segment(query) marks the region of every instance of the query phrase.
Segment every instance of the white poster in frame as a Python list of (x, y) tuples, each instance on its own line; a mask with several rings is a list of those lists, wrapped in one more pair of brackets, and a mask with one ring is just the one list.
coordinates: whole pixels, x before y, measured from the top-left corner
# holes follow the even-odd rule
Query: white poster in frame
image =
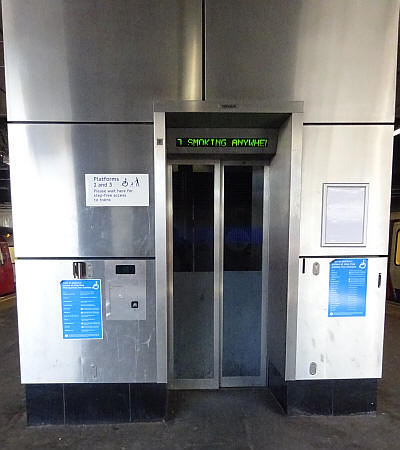
[(328, 246), (366, 246), (368, 201), (369, 183), (323, 183), (322, 231), (321, 246), (325, 247)]

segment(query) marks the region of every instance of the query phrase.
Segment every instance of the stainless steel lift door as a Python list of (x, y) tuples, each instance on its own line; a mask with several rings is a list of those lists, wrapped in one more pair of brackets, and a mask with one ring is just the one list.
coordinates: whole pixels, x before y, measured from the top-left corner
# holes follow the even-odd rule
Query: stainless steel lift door
[(263, 163), (250, 164), (209, 161), (186, 162), (173, 162), (168, 167), (168, 246), (169, 328), (169, 383), (171, 388), (182, 389), (215, 389), (222, 387), (266, 385), (266, 271), (267, 267), (268, 169)]

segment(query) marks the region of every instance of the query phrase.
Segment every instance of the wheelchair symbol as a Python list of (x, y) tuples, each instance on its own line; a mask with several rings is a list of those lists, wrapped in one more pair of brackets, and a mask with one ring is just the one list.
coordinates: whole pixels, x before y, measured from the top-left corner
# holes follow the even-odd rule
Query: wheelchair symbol
[(128, 182), (126, 178), (125, 179), (122, 183), (123, 188), (124, 187), (127, 187), (128, 186)]
[(97, 290), (98, 290), (100, 286), (99, 285), (98, 281), (96, 280), (92, 287), (92, 289)]
[(363, 261), (359, 266), (360, 269), (365, 269), (366, 268), (366, 264), (364, 259)]

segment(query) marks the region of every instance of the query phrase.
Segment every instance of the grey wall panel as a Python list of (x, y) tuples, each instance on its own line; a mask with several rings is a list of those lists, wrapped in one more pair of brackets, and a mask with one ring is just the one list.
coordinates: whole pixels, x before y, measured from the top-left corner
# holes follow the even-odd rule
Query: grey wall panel
[(208, 100), (227, 99), (236, 99), (240, 101), (282, 99), (304, 101), (304, 122), (388, 122), (394, 120), (394, 114), (398, 13), (399, 0), (335, 0), (329, 1), (309, 0), (213, 0), (206, 2), (207, 31), (206, 58), (206, 96)]
[(90, 261), (93, 267), (93, 278), (102, 278), (103, 328), (103, 340), (63, 340), (60, 281), (72, 279), (72, 260), (18, 260), (16, 264), (17, 278), (18, 316), (21, 369), (21, 383), (106, 383), (157, 382), (155, 306), (155, 261), (146, 261), (147, 296), (146, 320), (106, 320), (106, 304), (107, 294), (104, 281), (104, 261)]
[(152, 121), (152, 107), (154, 99), (201, 100), (201, 0), (137, 0), (133, 1), (119, 0), (3, 0), (7, 92), (8, 96), (8, 119), (14, 121)]
[[(390, 208), (393, 126), (389, 125), (348, 126), (304, 126), (302, 173), (300, 252), (301, 256), (334, 255), (386, 255), (388, 251), (388, 237)], [(367, 209), (367, 219), (366, 246), (351, 246), (321, 247), (321, 234), (323, 187), (323, 183), (369, 183), (369, 195)]]
[[(303, 265), (303, 259), (299, 260), (299, 295), (296, 352), (296, 375), (294, 379), (337, 379), (380, 378), (382, 374), (382, 362), (385, 308), (386, 286), (387, 258), (372, 257), (368, 259), (368, 275), (366, 291), (366, 316), (354, 317), (329, 317), (330, 269), (330, 264), (335, 258), (306, 258)], [(313, 263), (318, 263), (320, 268), (318, 276), (313, 273)], [(316, 372), (313, 376), (310, 372), (310, 366), (314, 361), (316, 365)], [(381, 276), (381, 284), (377, 283)]]
[[(154, 256), (153, 126), (149, 124), (137, 125), (64, 125), (60, 124), (44, 125), (9, 124), (9, 136), (14, 230), (16, 253), (17, 257), (73, 257), (84, 256), (145, 257)], [(141, 206), (87, 207), (85, 195), (85, 173), (128, 173), (149, 174), (150, 202), (149, 207)]]

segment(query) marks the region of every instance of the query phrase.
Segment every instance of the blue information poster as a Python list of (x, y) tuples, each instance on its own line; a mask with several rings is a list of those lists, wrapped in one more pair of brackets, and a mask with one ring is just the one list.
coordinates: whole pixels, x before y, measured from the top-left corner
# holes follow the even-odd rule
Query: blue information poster
[(331, 317), (350, 317), (365, 316), (366, 312), (367, 277), (368, 267), (368, 259), (355, 258), (337, 259), (330, 263), (329, 286), (329, 298), (328, 315)]
[(86, 279), (84, 280), (62, 280), (61, 285), (62, 315), (63, 331), (63, 339), (103, 339), (102, 314), (101, 287), (101, 280), (97, 279)]

